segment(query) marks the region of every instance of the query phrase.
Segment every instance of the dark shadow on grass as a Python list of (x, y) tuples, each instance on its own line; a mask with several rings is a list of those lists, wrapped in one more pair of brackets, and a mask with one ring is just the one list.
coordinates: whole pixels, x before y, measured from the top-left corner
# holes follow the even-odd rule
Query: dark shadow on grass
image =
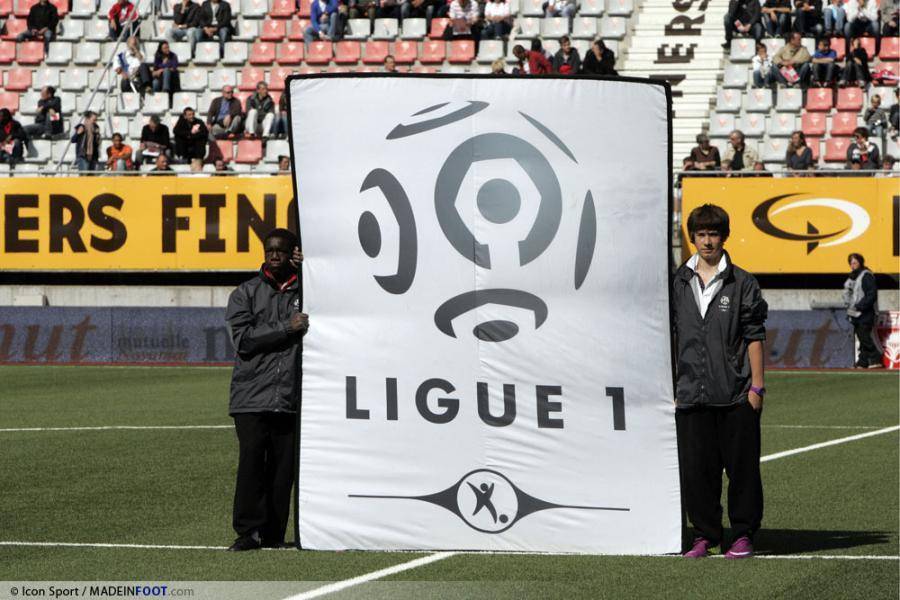
[[(894, 533), (885, 531), (806, 530), (780, 529), (762, 529), (755, 536), (754, 545), (756, 552), (779, 555), (786, 554), (800, 554), (821, 551), (837, 550), (887, 544), (896, 540)], [(731, 538), (726, 533), (726, 540)]]

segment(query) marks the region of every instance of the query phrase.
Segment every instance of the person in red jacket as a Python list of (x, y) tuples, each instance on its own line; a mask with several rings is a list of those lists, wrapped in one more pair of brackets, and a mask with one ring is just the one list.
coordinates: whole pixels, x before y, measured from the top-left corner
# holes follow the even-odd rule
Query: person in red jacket
[(526, 51), (522, 45), (516, 45), (513, 49), (513, 54), (519, 61), (519, 66), (512, 71), (516, 74), (522, 74), (539, 75), (552, 73), (552, 66), (550, 62), (541, 50), (534, 50)]
[(137, 7), (129, 0), (118, 0), (110, 9), (108, 13), (109, 29), (109, 37), (113, 40), (118, 40), (123, 30), (131, 25), (132, 29), (128, 36), (138, 36), (139, 27)]

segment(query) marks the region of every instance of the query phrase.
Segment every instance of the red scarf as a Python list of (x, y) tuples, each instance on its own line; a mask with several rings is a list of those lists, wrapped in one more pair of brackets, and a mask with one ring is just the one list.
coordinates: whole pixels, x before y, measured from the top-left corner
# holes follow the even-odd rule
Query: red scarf
[(285, 282), (279, 283), (272, 273), (268, 269), (264, 264), (263, 269), (263, 275), (273, 283), (277, 288), (280, 292), (284, 292), (289, 286), (297, 280), (297, 276), (294, 272)]

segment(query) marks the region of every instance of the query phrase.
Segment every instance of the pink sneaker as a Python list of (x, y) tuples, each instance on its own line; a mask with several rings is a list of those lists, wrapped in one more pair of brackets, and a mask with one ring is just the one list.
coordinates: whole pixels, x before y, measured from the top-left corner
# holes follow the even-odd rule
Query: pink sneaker
[(692, 549), (684, 553), (682, 557), (689, 558), (702, 558), (708, 556), (709, 552), (710, 542), (704, 538), (701, 537), (694, 540)]
[(740, 559), (749, 558), (754, 555), (754, 551), (752, 543), (748, 537), (744, 536), (739, 538), (731, 545), (730, 549), (726, 552), (725, 557), (727, 559)]

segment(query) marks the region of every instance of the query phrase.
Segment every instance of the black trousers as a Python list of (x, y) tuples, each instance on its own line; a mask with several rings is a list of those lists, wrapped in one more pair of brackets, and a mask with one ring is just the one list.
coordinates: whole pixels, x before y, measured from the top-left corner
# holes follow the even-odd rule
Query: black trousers
[(859, 354), (856, 362), (856, 366), (867, 367), (873, 364), (881, 364), (883, 352), (879, 349), (874, 337), (876, 334), (874, 330), (874, 314), (867, 315), (859, 319), (852, 319), (851, 322), (854, 328), (854, 332), (859, 342)]
[(705, 538), (713, 545), (720, 545), (723, 533), (721, 497), (723, 467), (728, 476), (728, 514), (734, 539), (744, 536), (752, 537), (760, 526), (763, 514), (763, 493), (760, 472), (760, 415), (746, 402), (733, 406), (720, 408), (700, 407), (676, 410), (676, 422), (682, 485), (682, 499), (688, 517), (698, 536)]
[(283, 543), (290, 510), (291, 496), (295, 470), (295, 428), (296, 414), (265, 412), (261, 413), (245, 413), (233, 415), (239, 446), (239, 455), (233, 512), (233, 527), (239, 536), (251, 535), (254, 531), (258, 532), (265, 544), (276, 544)]

